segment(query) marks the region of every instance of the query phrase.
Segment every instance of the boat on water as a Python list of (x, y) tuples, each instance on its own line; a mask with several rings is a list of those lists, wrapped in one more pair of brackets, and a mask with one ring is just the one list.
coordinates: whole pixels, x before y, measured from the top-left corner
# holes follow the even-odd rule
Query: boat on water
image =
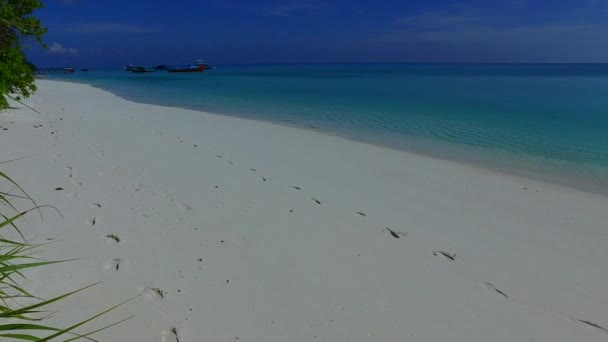
[(144, 66), (134, 66), (130, 71), (134, 73), (144, 73), (155, 72), (157, 71), (152, 68)]
[(195, 72), (203, 72), (208, 69), (211, 69), (211, 67), (202, 61), (198, 60), (196, 63), (177, 67), (168, 67), (168, 72), (173, 73)]
[(154, 69), (146, 66), (136, 65), (129, 64), (124, 67), (124, 70), (127, 71), (137, 73), (152, 72), (156, 71)]

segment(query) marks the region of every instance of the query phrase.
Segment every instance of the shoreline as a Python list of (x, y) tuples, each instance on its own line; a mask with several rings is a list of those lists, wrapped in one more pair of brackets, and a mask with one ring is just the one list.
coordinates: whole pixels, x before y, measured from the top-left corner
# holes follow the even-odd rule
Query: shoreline
[[(54, 81), (81, 84), (105, 91), (125, 100), (136, 103), (177, 109), (190, 110), (206, 114), (231, 117), (315, 132), (355, 142), (435, 159), (447, 161), (509, 176), (542, 182), (608, 197), (608, 167), (596, 165), (589, 165), (583, 175), (580, 170), (572, 170), (577, 162), (566, 161), (559, 159), (549, 158), (533, 155), (519, 155), (509, 152), (493, 150), (486, 148), (457, 143), (431, 140), (427, 138), (411, 136), (396, 143), (390, 143), (384, 139), (359, 137), (332, 129), (295, 123), (290, 121), (268, 120), (261, 118), (252, 118), (248, 116), (230, 112), (211, 112), (188, 106), (172, 106), (142, 101), (124, 96), (104, 87), (85, 82), (80, 82), (73, 80), (59, 79)], [(549, 169), (555, 173), (548, 174)], [(561, 170), (555, 172), (556, 167)]]
[(608, 303), (603, 290), (608, 287), (608, 227), (607, 201), (604, 196), (434, 158), (353, 141), (323, 133), (235, 117), (132, 102), (89, 85), (39, 80), (39, 91), (25, 102), (42, 114), (37, 114), (22, 106), (0, 113), (0, 140), (0, 160), (31, 156), (2, 166), (39, 203), (57, 206), (64, 218), (46, 211), (44, 221), (32, 214), (21, 227), (29, 239), (54, 242), (38, 257), (48, 260), (80, 259), (65, 266), (51, 266), (26, 274), (44, 299), (100, 281), (99, 285), (51, 310), (62, 310), (47, 323), (64, 326), (141, 293), (141, 297), (90, 326), (90, 330), (135, 314), (135, 318), (92, 337), (99, 340), (143, 342), (175, 342), (174, 327), (181, 341), (403, 341), (404, 335), (415, 341), (534, 340), (543, 341), (604, 341)]

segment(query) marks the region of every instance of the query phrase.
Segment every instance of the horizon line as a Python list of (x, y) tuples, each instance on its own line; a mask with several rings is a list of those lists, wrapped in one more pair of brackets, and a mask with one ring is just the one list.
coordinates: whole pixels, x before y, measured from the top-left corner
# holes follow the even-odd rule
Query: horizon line
[[(608, 62), (454, 62), (406, 61), (341, 61), (339, 62), (271, 62), (249, 63), (227, 63), (209, 64), (216, 66), (236, 66), (289, 65), (329, 65), (352, 64), (412, 64), (463, 65), (604, 65), (608, 64)], [(90, 67), (80, 63), (78, 64), (67, 64), (59, 67), (74, 67), (74, 65), (79, 65), (78, 68), (90, 68)], [(98, 69), (122, 68), (125, 65), (106, 66), (98, 67)], [(58, 67), (60, 66), (41, 66), (35, 65), (40, 68)], [(162, 65), (181, 65), (181, 63), (169, 64), (171, 63), (162, 63)]]

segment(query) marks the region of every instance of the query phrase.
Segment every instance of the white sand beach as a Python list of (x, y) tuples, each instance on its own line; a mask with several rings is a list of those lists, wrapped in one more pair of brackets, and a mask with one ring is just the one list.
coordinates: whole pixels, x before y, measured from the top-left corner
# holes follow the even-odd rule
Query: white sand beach
[(43, 209), (44, 221), (33, 212), (20, 226), (29, 237), (40, 243), (55, 241), (36, 256), (46, 259), (82, 259), (31, 271), (26, 286), (47, 298), (100, 281), (98, 285), (53, 307), (60, 312), (49, 318), (49, 323), (66, 326), (129, 298), (143, 295), (88, 326), (88, 330), (134, 315), (132, 319), (92, 337), (101, 341), (259, 342), (340, 341), (566, 341), (606, 341), (608, 337), (608, 197), (461, 164), (365, 144), (312, 131), (182, 109), (134, 103), (91, 86), (38, 79), (38, 92), (25, 102), (40, 113), (22, 106), (0, 113), (0, 161), (28, 157), (2, 165), (0, 169), (13, 177), (39, 204), (55, 205), (64, 218), (49, 208)]

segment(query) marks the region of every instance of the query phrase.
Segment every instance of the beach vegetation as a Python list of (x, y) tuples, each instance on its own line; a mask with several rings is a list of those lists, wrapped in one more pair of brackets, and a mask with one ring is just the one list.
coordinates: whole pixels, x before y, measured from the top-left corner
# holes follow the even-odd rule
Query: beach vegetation
[(8, 107), (7, 97), (12, 95), (27, 98), (36, 88), (34, 81), (33, 73), (35, 66), (27, 60), (25, 50), (33, 44), (44, 45), (43, 37), (47, 30), (34, 14), (35, 10), (42, 8), (43, 4), (38, 0), (0, 0), (0, 109)]
[[(96, 285), (94, 284), (59, 295), (49, 299), (43, 299), (35, 294), (28, 291), (22, 283), (28, 270), (60, 263), (68, 261), (48, 261), (37, 258), (35, 253), (45, 244), (36, 244), (28, 240), (17, 225), (27, 214), (34, 213), (42, 214), (42, 210), (50, 206), (40, 206), (15, 182), (6, 174), (0, 171), (0, 340), (51, 341), (61, 337), (63, 341), (72, 341), (81, 340), (96, 341), (89, 336), (126, 320), (132, 317), (119, 320), (101, 328), (86, 332), (77, 332), (78, 328), (112, 311), (130, 300), (111, 307), (98, 314), (66, 327), (57, 327), (44, 324), (45, 320), (54, 313), (47, 311), (47, 307), (52, 304), (56, 305), (64, 299)], [(19, 211), (18, 206), (27, 202), (27, 209)]]

